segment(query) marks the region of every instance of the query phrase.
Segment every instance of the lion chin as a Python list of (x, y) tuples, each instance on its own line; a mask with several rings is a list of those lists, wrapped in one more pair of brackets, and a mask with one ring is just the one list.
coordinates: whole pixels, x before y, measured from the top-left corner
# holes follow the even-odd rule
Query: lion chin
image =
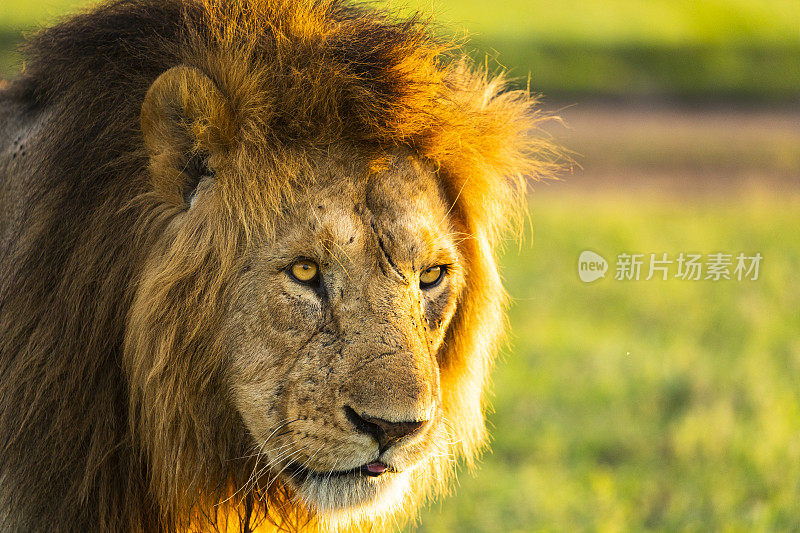
[(338, 524), (354, 521), (354, 515), (369, 516), (381, 516), (394, 513), (403, 502), (411, 486), (411, 474), (407, 472), (386, 473), (376, 477), (365, 476), (357, 472), (352, 473), (307, 473), (301, 480), (293, 482), (298, 498), (306, 505), (315, 510), (322, 519), (331, 524)]

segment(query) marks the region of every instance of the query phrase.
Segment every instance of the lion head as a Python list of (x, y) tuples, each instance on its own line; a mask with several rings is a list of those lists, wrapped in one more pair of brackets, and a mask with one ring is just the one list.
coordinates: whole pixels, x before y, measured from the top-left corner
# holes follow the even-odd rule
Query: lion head
[[(24, 383), (38, 379), (9, 354), (26, 330), (48, 341), (24, 344), (26, 363), (69, 350), (59, 368), (70, 383), (51, 381), (45, 396), (68, 407), (11, 430), (19, 415), (0, 411), (0, 426), (13, 452), (48, 422), (78, 446), (37, 447), (54, 460), (47, 475), (66, 491), (79, 489), (84, 495), (52, 508), (49, 517), (109, 528), (185, 530), (236, 523), (247, 529), (260, 521), (288, 528), (381, 526), (385, 520), (411, 515), (417, 502), (446, 488), (454, 456), (472, 460), (484, 441), (483, 391), (503, 322), (503, 293), (493, 253), (499, 236), (519, 209), (526, 177), (538, 177), (554, 169), (549, 145), (530, 134), (542, 119), (527, 92), (508, 90), (503, 80), (475, 69), (415, 19), (398, 21), (381, 12), (331, 1), (240, 0), (242, 1), (118, 2), (63, 23), (33, 42), (32, 65), (10, 94), (45, 109), (41, 117), (67, 141), (81, 125), (67, 113), (94, 96), (86, 159), (72, 154), (66, 177), (77, 196), (62, 196), (42, 211), (49, 222), (28, 237), (32, 247), (69, 258), (59, 273), (66, 281), (66, 305), (39, 297), (40, 307), (14, 299), (4, 310), (19, 306), (23, 313), (61, 317), (60, 331), (4, 327), (4, 361)], [(127, 58), (109, 73), (92, 70), (109, 53), (78, 46), (101, 36)], [(0, 459), (0, 479), (11, 489), (34, 491), (33, 484), (17, 479), (24, 468)], [(32, 515), (20, 498), (0, 493), (0, 518)], [(69, 214), (88, 222), (59, 243), (49, 235)], [(47, 67), (66, 58), (79, 73), (66, 82), (48, 77)], [(1, 385), (21, 410), (28, 393), (5, 380)], [(69, 307), (90, 310), (79, 325), (64, 315)], [(67, 416), (88, 419), (80, 431), (68, 429)], [(28, 279), (28, 271), (18, 268), (14, 279)]]

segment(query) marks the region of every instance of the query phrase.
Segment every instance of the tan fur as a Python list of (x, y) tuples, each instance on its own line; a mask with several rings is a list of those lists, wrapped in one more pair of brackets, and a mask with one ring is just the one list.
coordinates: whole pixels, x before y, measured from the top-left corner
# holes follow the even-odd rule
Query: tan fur
[[(530, 96), (473, 67), (415, 19), (396, 20), (381, 12), (330, 1), (259, 0), (117, 2), (48, 30), (29, 46), (29, 69), (0, 98), (0, 115), (11, 116), (0, 158), (6, 274), (0, 277), (0, 395), (0, 453), (0, 523), (14, 529), (166, 530), (278, 528), (380, 529), (414, 516), (418, 503), (449, 488), (455, 457), (472, 462), (485, 440), (483, 391), (502, 327), (504, 295), (493, 255), (499, 237), (519, 212), (526, 181), (554, 171), (554, 149), (532, 134), (542, 118)], [(424, 429), (383, 451), (348, 418), (347, 411), (395, 422), (425, 421)], [(286, 270), (297, 258), (317, 262), (323, 281), (315, 290), (292, 279)], [(376, 477), (333, 475), (379, 459), (395, 470)], [(430, 290), (420, 289), (419, 273), (435, 265), (448, 265), (445, 281)], [(22, 156), (20, 143), (34, 154)]]

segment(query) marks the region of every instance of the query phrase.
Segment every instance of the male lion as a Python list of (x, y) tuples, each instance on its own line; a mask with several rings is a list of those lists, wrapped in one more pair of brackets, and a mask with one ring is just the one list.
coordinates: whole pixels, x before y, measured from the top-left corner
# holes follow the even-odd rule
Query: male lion
[(446, 487), (452, 456), (471, 460), (484, 439), (482, 393), (501, 327), (503, 294), (492, 251), (499, 235), (522, 200), (526, 177), (538, 177), (554, 168), (548, 144), (529, 135), (542, 118), (526, 92), (507, 90), (502, 79), (475, 70), (414, 18), (400, 21), (380, 11), (329, 0), (119, 0), (40, 32), (26, 47), (26, 69), (0, 95), (0, 529), (7, 531), (170, 531), (267, 528), (380, 528), (413, 514), (416, 503)]

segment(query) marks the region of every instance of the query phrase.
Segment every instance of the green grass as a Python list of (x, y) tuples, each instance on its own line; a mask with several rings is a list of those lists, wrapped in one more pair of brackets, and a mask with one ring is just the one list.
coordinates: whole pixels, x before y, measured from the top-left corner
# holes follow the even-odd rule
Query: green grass
[(678, 46), (703, 44), (757, 42), (797, 42), (800, 38), (800, 7), (795, 0), (767, 0), (759, 2), (744, 0), (590, 0), (502, 0), (489, 4), (482, 0), (412, 0), (408, 2), (392, 0), (392, 5), (407, 5), (431, 11), (441, 20), (449, 21), (454, 28), (460, 28), (474, 34), (513, 37), (531, 37), (544, 42), (567, 42), (600, 45), (619, 44), (674, 45)]
[(60, 17), (96, 3), (91, 0), (1, 0), (0, 5), (0, 78), (13, 76), (20, 69), (22, 60), (20, 56), (15, 49), (22, 39), (24, 34), (53, 23)]
[(726, 98), (754, 101), (795, 101), (800, 99), (800, 5), (794, 0), (771, 0), (760, 2), (745, 0), (580, 0), (501, 0), (488, 6), (483, 0), (411, 0), (410, 5), (431, 11), (450, 28), (472, 36), (471, 54), (480, 62), (488, 57), (524, 80), (531, 74), (531, 87), (548, 95), (562, 98), (639, 96), (676, 98), (686, 100), (715, 100)]
[[(387, 5), (400, 9), (420, 8), (432, 14), (448, 33), (468, 34), (473, 38), (467, 48), (480, 63), (489, 57), (491, 65), (508, 67), (523, 83), (530, 72), (533, 89), (551, 96), (570, 99), (590, 96), (613, 97), (662, 97), (689, 100), (713, 100), (723, 98), (756, 101), (793, 102), (800, 101), (800, 7), (796, 0), (654, 0), (646, 3), (639, 0), (501, 0), (488, 7), (484, 1), (472, 0), (388, 0)], [(10, 51), (22, 31), (50, 23), (59, 15), (92, 4), (92, 0), (4, 0), (0, 5), (0, 75), (10, 75), (19, 68), (20, 57)]]
[[(508, 250), (502, 264), (514, 305), (511, 311), (512, 347), (494, 372), (493, 446), (475, 477), (463, 471), (457, 493), (424, 512), (420, 531), (556, 531), (679, 530), (702, 531), (797, 530), (800, 525), (800, 388), (796, 385), (800, 369), (800, 233), (795, 229), (800, 198), (755, 195), (731, 202), (685, 202), (645, 200), (636, 197), (550, 196), (539, 202), (533, 192), (533, 244)], [(621, 252), (666, 253), (760, 252), (764, 257), (760, 279), (753, 281), (614, 281), (614, 258)], [(604, 255), (611, 265), (607, 278), (587, 285), (577, 277), (577, 257), (586, 248)]]
[(58, 17), (96, 3), (92, 0), (38, 0), (34, 2), (29, 0), (4, 0), (0, 5), (0, 27), (7, 32), (29, 29), (51, 23)]

